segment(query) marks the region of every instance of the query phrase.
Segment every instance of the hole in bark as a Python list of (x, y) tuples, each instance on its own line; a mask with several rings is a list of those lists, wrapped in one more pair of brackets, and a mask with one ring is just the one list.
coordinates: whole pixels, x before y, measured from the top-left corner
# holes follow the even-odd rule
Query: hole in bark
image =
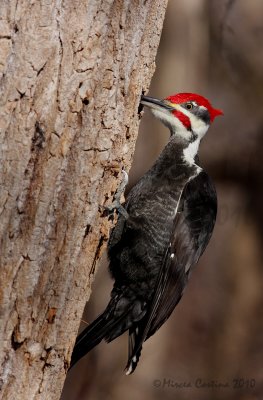
[(11, 337), (11, 341), (12, 347), (15, 351), (21, 347), (23, 343), (20, 343), (16, 341), (15, 337), (16, 335), (15, 336), (15, 332), (14, 330)]
[(19, 29), (16, 23), (14, 26), (14, 31), (16, 34), (19, 30)]
[(86, 227), (84, 237), (88, 236), (89, 233), (91, 229), (91, 225), (88, 224)]
[(88, 105), (89, 104), (89, 100), (86, 98), (85, 98), (82, 100), (83, 104)]
[(129, 127), (127, 127), (126, 134), (126, 138), (127, 140), (130, 139), (131, 136)]
[(119, 174), (119, 171), (117, 170), (113, 170), (113, 174), (112, 175), (117, 178)]
[(138, 111), (139, 116), (140, 114), (143, 110), (143, 106), (140, 102), (139, 104)]

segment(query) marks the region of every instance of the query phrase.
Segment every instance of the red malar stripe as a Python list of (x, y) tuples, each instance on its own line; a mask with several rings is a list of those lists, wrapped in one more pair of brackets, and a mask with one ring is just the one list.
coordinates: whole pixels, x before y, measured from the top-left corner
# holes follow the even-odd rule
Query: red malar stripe
[(177, 110), (173, 110), (175, 111), (172, 111), (173, 115), (180, 120), (187, 130), (190, 130), (191, 128), (191, 123), (189, 117), (187, 116), (183, 113)]

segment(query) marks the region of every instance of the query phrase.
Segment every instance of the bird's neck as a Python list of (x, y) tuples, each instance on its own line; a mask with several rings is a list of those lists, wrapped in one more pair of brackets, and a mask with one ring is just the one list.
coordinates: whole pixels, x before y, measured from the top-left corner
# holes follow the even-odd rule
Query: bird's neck
[(155, 173), (164, 175), (172, 175), (177, 176), (181, 174), (195, 174), (200, 172), (198, 166), (195, 161), (198, 157), (198, 151), (200, 140), (196, 138), (190, 143), (185, 140), (181, 137), (175, 136), (177, 135), (172, 135), (168, 143), (165, 147), (157, 160), (152, 168), (154, 169)]
[(195, 139), (195, 140), (189, 143), (187, 147), (183, 150), (183, 157), (185, 161), (191, 165), (195, 164), (196, 157), (198, 157), (198, 152), (200, 143), (200, 139), (198, 138)]

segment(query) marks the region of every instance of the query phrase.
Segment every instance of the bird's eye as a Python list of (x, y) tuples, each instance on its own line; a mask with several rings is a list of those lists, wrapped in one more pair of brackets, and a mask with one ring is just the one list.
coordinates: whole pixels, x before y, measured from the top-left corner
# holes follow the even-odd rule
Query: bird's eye
[(193, 108), (193, 104), (191, 103), (187, 103), (186, 106), (187, 109), (190, 110)]

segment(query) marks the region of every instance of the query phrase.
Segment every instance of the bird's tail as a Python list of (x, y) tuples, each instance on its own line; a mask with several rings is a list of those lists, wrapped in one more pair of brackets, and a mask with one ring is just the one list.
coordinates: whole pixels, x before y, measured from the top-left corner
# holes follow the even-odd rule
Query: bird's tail
[(105, 311), (78, 335), (73, 351), (71, 360), (70, 369), (84, 356), (92, 349), (102, 341), (108, 334), (110, 321), (108, 320), (106, 311)]
[(104, 312), (100, 315), (88, 326), (78, 335), (73, 351), (71, 360), (70, 369), (84, 356), (104, 339), (108, 342), (110, 342), (119, 336), (126, 331), (131, 323), (130, 318), (129, 320), (128, 315), (132, 308), (132, 306), (127, 307), (120, 315), (114, 316), (112, 310), (116, 309), (111, 301), (108, 306)]

